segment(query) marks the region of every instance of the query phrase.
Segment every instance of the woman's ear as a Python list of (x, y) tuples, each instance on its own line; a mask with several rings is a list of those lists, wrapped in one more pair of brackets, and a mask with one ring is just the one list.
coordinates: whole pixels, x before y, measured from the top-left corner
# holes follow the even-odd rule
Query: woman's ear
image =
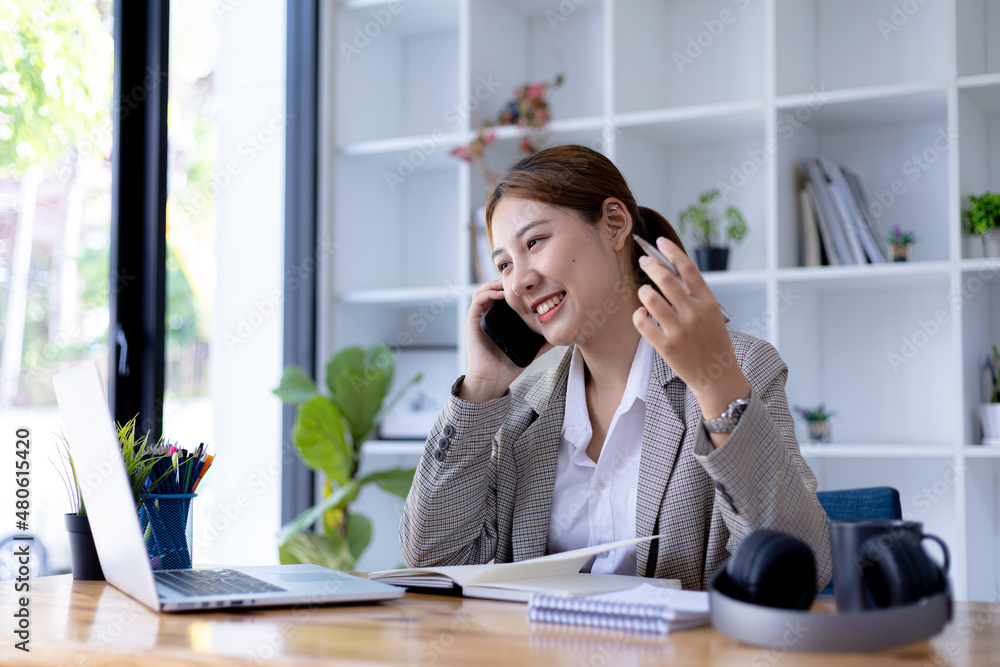
[(630, 241), (633, 227), (631, 217), (624, 203), (617, 198), (609, 197), (603, 203), (604, 220), (606, 232), (609, 236), (614, 250), (619, 251)]

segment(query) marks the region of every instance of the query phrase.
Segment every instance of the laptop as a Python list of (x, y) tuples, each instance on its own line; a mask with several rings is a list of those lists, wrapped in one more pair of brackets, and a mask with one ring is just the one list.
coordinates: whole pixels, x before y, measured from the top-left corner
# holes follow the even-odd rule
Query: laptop
[(312, 564), (237, 567), (214, 569), (153, 570), (146, 549), (118, 441), (96, 364), (90, 361), (56, 374), (53, 382), (100, 562), (106, 579), (109, 583), (153, 610), (167, 612), (225, 607), (288, 606), (379, 601), (398, 598), (406, 593), (403, 589)]

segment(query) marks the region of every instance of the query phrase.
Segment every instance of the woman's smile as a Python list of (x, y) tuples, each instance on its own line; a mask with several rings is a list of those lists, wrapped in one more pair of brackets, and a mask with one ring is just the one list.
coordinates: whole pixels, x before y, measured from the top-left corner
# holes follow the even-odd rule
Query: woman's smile
[(565, 292), (545, 300), (533, 309), (537, 314), (540, 323), (545, 323), (554, 318), (556, 314), (561, 308), (566, 296)]

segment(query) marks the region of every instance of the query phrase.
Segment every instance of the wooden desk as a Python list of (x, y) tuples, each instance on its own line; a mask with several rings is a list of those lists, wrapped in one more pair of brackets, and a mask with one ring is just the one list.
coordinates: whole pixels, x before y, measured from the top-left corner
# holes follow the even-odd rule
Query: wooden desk
[(665, 664), (754, 666), (871, 665), (1000, 665), (1000, 605), (957, 603), (955, 620), (935, 639), (890, 652), (844, 655), (773, 652), (739, 644), (708, 627), (656, 637), (527, 622), (524, 604), (413, 594), (392, 602), (368, 605), (169, 614), (156, 614), (104, 582), (82, 582), (63, 575), (32, 580), (30, 654), (14, 649), (12, 616), (17, 604), (12, 582), (0, 582), (0, 617), (2, 621), (0, 664), (96, 667), (100, 665), (299, 665), (418, 665), (422, 667), (453, 665), (500, 665), (522, 667), (549, 664), (598, 667)]

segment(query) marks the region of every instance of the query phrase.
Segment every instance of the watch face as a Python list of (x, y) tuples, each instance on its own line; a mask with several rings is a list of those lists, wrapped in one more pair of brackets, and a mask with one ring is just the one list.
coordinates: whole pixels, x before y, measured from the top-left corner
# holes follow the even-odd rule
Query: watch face
[(739, 418), (748, 406), (748, 402), (741, 399), (738, 399), (732, 403), (731, 403), (727, 411), (727, 416), (734, 420), (738, 420)]

